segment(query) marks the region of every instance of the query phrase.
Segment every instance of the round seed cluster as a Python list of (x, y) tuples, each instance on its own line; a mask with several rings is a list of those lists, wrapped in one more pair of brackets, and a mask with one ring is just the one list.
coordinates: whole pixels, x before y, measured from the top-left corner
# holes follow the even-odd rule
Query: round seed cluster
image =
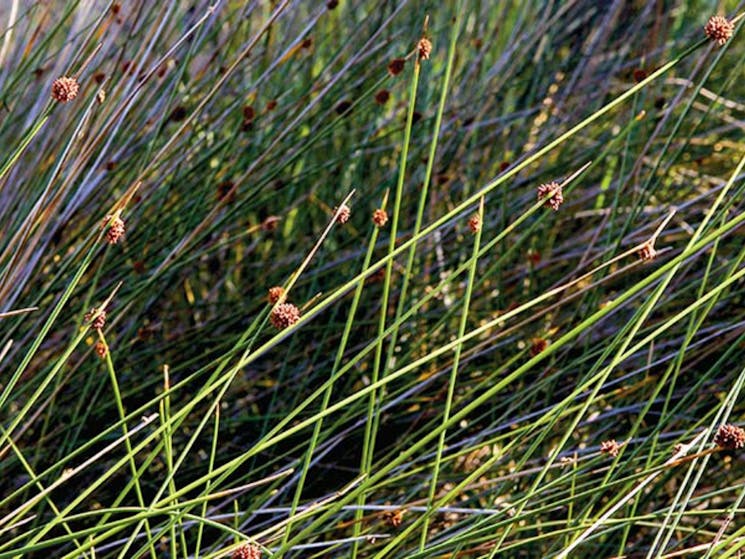
[(731, 424), (724, 424), (719, 427), (714, 439), (715, 444), (723, 448), (731, 450), (745, 448), (745, 430), (738, 426)]
[[(540, 185), (537, 190), (537, 195), (539, 200), (546, 198), (546, 206), (551, 208), (555, 211), (557, 211), (564, 201), (561, 184), (560, 186), (556, 181), (552, 181), (552, 182)], [(549, 198), (548, 197), (552, 194), (554, 195)]]
[(106, 311), (102, 309), (100, 310), (93, 307), (85, 316), (84, 318), (86, 322), (90, 322), (91, 327), (97, 330), (102, 330), (105, 326), (107, 315)]
[(601, 453), (608, 454), (611, 456), (615, 457), (618, 455), (620, 448), (620, 444), (616, 441), (614, 439), (610, 439), (601, 443), (600, 449)]
[(106, 216), (104, 222), (104, 226), (108, 225), (108, 229), (106, 233), (106, 239), (109, 244), (117, 244), (120, 239), (125, 235), (125, 225), (123, 220), (119, 216), (112, 218), (112, 216)]
[(372, 222), (378, 227), (384, 227), (388, 220), (388, 216), (387, 212), (383, 209), (376, 209), (373, 213)]
[(249, 544), (244, 544), (235, 550), (232, 555), (230, 559), (261, 559), (261, 550), (257, 547), (253, 545)]
[(285, 291), (283, 287), (279, 286), (273, 286), (268, 291), (268, 300), (270, 304), (274, 304), (278, 302), (285, 295)]
[(101, 341), (100, 340), (95, 344), (94, 349), (94, 351), (97, 356), (102, 359), (106, 357), (107, 353), (107, 349), (105, 344)]
[(477, 233), (481, 230), (482, 224), (480, 216), (477, 214), (473, 214), (470, 218), (468, 222), (468, 226), (472, 233)]
[(73, 77), (62, 76), (58, 78), (53, 82), (51, 94), (53, 99), (62, 103), (66, 103), (73, 100), (77, 95), (79, 91), (79, 82)]
[(423, 37), (418, 41), (417, 47), (418, 53), (420, 60), (425, 60), (429, 59), (431, 54), (432, 48), (432, 43), (427, 38)]
[(294, 304), (288, 303), (282, 303), (273, 308), (270, 315), (270, 321), (275, 328), (281, 330), (293, 325), (300, 319), (300, 311)]
[(336, 219), (337, 223), (341, 224), (345, 224), (349, 219), (351, 215), (351, 209), (345, 203), (339, 208)]
[(724, 45), (732, 36), (734, 32), (734, 24), (726, 18), (722, 16), (712, 16), (708, 21), (704, 28), (705, 33), (708, 38), (716, 42), (720, 46)]

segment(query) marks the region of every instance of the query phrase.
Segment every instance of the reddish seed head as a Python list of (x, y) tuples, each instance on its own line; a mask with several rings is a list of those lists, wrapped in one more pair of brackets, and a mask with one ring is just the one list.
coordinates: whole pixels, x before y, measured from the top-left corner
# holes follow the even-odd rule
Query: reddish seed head
[(62, 76), (58, 78), (53, 82), (51, 95), (54, 100), (62, 103), (66, 103), (73, 100), (77, 95), (79, 91), (79, 82), (73, 77)]
[(383, 105), (389, 101), (390, 95), (389, 91), (385, 89), (382, 89), (375, 94), (375, 102), (380, 105)]
[(118, 216), (112, 218), (109, 214), (104, 220), (104, 227), (108, 227), (106, 234), (106, 239), (109, 244), (117, 244), (125, 233), (125, 225), (122, 219)]
[(261, 559), (261, 550), (257, 546), (250, 544), (244, 544), (235, 550), (231, 556), (231, 559)]
[(551, 208), (555, 211), (557, 211), (564, 201), (561, 185), (554, 181), (550, 183), (540, 185), (537, 190), (538, 199), (540, 200), (546, 198), (546, 206)]
[(548, 347), (549, 343), (546, 339), (542, 338), (533, 338), (531, 345), (531, 350), (530, 348), (531, 355), (536, 356), (542, 352)]
[(482, 224), (481, 217), (477, 214), (473, 214), (469, 219), (468, 224), (469, 228), (473, 234), (477, 233), (481, 230)]
[(326, 4), (328, 10), (334, 10), (338, 5), (338, 0), (328, 0)]
[(344, 203), (338, 211), (336, 219), (337, 223), (341, 224), (345, 224), (349, 219), (351, 215), (351, 209)]
[(734, 32), (734, 24), (724, 17), (720, 16), (712, 16), (708, 21), (704, 28), (705, 33), (708, 38), (716, 42), (720, 46), (724, 45), (732, 36)]
[(273, 286), (268, 291), (268, 299), (269, 303), (273, 305), (273, 304), (277, 303), (280, 299), (284, 298), (285, 292), (284, 288), (280, 286)]
[(745, 430), (738, 426), (731, 424), (724, 424), (719, 427), (714, 439), (715, 444), (722, 448), (732, 450), (745, 448)]
[(388, 67), (388, 71), (391, 76), (395, 76), (399, 74), (403, 71), (405, 64), (405, 59), (401, 58), (395, 58), (389, 62)]
[(384, 227), (388, 220), (387, 212), (383, 209), (376, 209), (373, 213), (372, 219), (374, 224), (378, 227)]
[(90, 326), (94, 329), (98, 330), (102, 330), (105, 326), (107, 315), (106, 311), (101, 308), (100, 313), (98, 308), (92, 308), (84, 317), (85, 321), (90, 323)]
[(264, 231), (270, 232), (276, 230), (280, 221), (280, 217), (276, 216), (269, 216), (262, 222), (261, 226)]
[(432, 48), (432, 43), (427, 38), (423, 37), (417, 42), (417, 47), (418, 53), (420, 60), (425, 60), (429, 59), (431, 54)]
[(102, 359), (106, 357), (107, 353), (107, 349), (105, 344), (101, 341), (99, 341), (101, 340), (97, 341), (94, 347), (94, 351), (97, 356)]
[(270, 314), (270, 321), (275, 328), (282, 330), (296, 323), (300, 318), (300, 311), (294, 304), (288, 303), (282, 303), (273, 308)]
[(647, 76), (646, 72), (642, 69), (635, 69), (633, 72), (633, 78), (636, 83), (638, 83), (644, 80)]
[(601, 442), (600, 451), (603, 453), (608, 454), (614, 457), (618, 455), (621, 445), (613, 439)]

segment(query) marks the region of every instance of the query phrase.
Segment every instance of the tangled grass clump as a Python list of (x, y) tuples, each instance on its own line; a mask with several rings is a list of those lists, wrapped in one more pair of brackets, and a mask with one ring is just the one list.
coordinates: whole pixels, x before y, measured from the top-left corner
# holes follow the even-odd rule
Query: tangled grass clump
[(745, 168), (742, 16), (732, 4), (719, 20), (697, 3), (679, 2), (661, 12), (653, 2), (418, 2), (358, 0), (311, 2), (9, 0), (0, 4), (0, 134), (4, 147), (0, 176), (0, 557), (232, 557), (314, 558), (736, 556), (745, 546), (739, 526), (745, 471), (742, 466), (745, 244)]

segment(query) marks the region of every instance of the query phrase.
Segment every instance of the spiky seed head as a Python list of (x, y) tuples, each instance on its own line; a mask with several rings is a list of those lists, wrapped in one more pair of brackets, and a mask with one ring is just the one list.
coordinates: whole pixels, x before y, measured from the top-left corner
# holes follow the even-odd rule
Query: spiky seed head
[(745, 430), (738, 426), (731, 424), (724, 424), (719, 427), (714, 439), (715, 444), (722, 448), (732, 450), (745, 448)]
[(351, 210), (348, 205), (344, 204), (338, 209), (338, 211), (336, 219), (337, 223), (341, 224), (345, 224), (349, 219), (351, 215)]
[(104, 227), (108, 227), (106, 234), (106, 239), (109, 244), (117, 244), (120, 239), (125, 235), (125, 222), (118, 216), (114, 216), (108, 215), (104, 220)]
[(293, 325), (300, 319), (300, 311), (294, 304), (288, 303), (282, 303), (273, 308), (270, 315), (270, 321), (274, 327), (281, 330)]
[(726, 18), (722, 16), (712, 16), (708, 21), (704, 28), (705, 33), (708, 38), (716, 42), (720, 46), (724, 45), (732, 36), (734, 32), (734, 24)]
[(85, 321), (90, 323), (90, 326), (94, 329), (98, 330), (102, 330), (105, 326), (107, 315), (106, 311), (102, 309), (92, 308), (84, 317)]
[(268, 300), (271, 305), (276, 303), (285, 296), (285, 289), (281, 286), (273, 286), (268, 291)]
[(429, 59), (431, 54), (432, 48), (432, 44), (430, 40), (423, 36), (417, 43), (417, 49), (420, 60), (425, 60)]
[(51, 95), (54, 100), (62, 103), (66, 103), (73, 100), (78, 95), (79, 89), (79, 84), (76, 78), (67, 76), (63, 76), (58, 78), (53, 82), (52, 87)]
[(380, 228), (384, 227), (388, 220), (388, 214), (384, 209), (380, 208), (374, 211), (373, 214), (372, 220), (375, 225)]
[(231, 559), (261, 559), (261, 550), (257, 546), (250, 544), (244, 544), (236, 549), (231, 556)]
[(602, 442), (600, 448), (601, 453), (608, 454), (611, 456), (616, 457), (618, 454), (621, 446), (615, 439), (611, 439)]
[(469, 228), (472, 233), (477, 233), (481, 230), (482, 224), (481, 217), (477, 214), (473, 214), (469, 219), (468, 224)]
[(561, 185), (555, 181), (540, 185), (537, 190), (537, 195), (539, 200), (546, 199), (545, 205), (551, 208), (555, 211), (557, 211), (564, 201), (562, 189)]

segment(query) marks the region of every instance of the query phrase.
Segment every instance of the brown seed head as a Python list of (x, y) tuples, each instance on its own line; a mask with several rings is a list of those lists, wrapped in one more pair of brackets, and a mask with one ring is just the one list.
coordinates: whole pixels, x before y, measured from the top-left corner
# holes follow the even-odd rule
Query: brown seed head
[(373, 223), (378, 227), (384, 227), (388, 220), (388, 216), (387, 212), (383, 209), (379, 208), (374, 211), (372, 219)]
[(390, 95), (389, 91), (385, 89), (382, 89), (375, 94), (375, 102), (380, 105), (383, 105), (389, 101)]
[(722, 448), (732, 450), (745, 448), (745, 430), (738, 426), (731, 424), (724, 424), (719, 427), (714, 439), (715, 444)]
[(112, 218), (110, 214), (104, 220), (104, 227), (108, 227), (106, 234), (106, 239), (109, 244), (117, 244), (118, 242), (125, 233), (125, 225), (122, 219), (118, 216)]
[(734, 24), (726, 18), (722, 16), (712, 16), (708, 21), (704, 28), (705, 33), (708, 38), (716, 42), (720, 46), (724, 45), (732, 36), (734, 32)]
[(636, 83), (638, 83), (646, 79), (647, 75), (646, 70), (640, 68), (638, 69), (633, 70), (633, 78)]
[(268, 299), (269, 303), (273, 305), (285, 296), (285, 289), (281, 286), (273, 286), (268, 291)]
[(603, 453), (608, 454), (614, 457), (618, 455), (621, 445), (613, 439), (601, 442), (600, 451)]
[(429, 59), (431, 54), (432, 48), (432, 43), (426, 37), (422, 37), (417, 44), (417, 49), (420, 60), (425, 60)]
[(337, 223), (341, 224), (345, 224), (349, 219), (351, 215), (351, 209), (345, 203), (339, 208), (336, 219)]
[(90, 325), (93, 329), (100, 330), (104, 328), (107, 316), (106, 311), (102, 309), (92, 308), (84, 317), (85, 321), (90, 323)]
[(235, 550), (231, 556), (231, 559), (261, 559), (261, 550), (257, 546), (250, 544), (244, 544)]
[(468, 224), (469, 228), (472, 233), (477, 233), (481, 230), (482, 226), (482, 222), (480, 216), (477, 214), (473, 214), (469, 219)]
[(328, 10), (334, 10), (338, 5), (338, 0), (328, 0), (326, 4)]
[(296, 323), (300, 317), (300, 311), (294, 304), (288, 303), (282, 303), (273, 308), (270, 315), (270, 321), (275, 328), (282, 330)]
[(405, 59), (401, 58), (395, 58), (389, 62), (388, 67), (388, 71), (391, 76), (395, 76), (399, 74), (403, 71), (405, 64)]
[(637, 254), (642, 261), (650, 261), (654, 259), (657, 255), (657, 251), (655, 250), (653, 242), (650, 240), (643, 245), (639, 250)]
[(539, 200), (546, 198), (545, 206), (552, 208), (556, 212), (564, 201), (561, 184), (560, 186), (555, 180), (550, 183), (542, 184), (537, 188), (537, 195)]
[(536, 356), (542, 352), (548, 347), (549, 343), (546, 339), (542, 338), (535, 338), (531, 340), (531, 347), (530, 349), (531, 355)]
[(403, 516), (405, 511), (402, 509), (395, 510), (389, 510), (384, 512), (383, 516), (385, 520), (390, 526), (394, 527), (398, 527), (402, 522)]
[(54, 100), (62, 103), (66, 103), (73, 100), (77, 95), (79, 91), (79, 84), (75, 77), (71, 77), (63, 76), (58, 78), (53, 82), (52, 87), (51, 95)]
[(280, 221), (280, 217), (276, 216), (269, 216), (262, 222), (261, 226), (264, 231), (270, 232), (276, 230)]
[(97, 341), (94, 347), (94, 351), (97, 356), (102, 359), (106, 357), (107, 353), (107, 348), (105, 344), (104, 344), (101, 340)]

